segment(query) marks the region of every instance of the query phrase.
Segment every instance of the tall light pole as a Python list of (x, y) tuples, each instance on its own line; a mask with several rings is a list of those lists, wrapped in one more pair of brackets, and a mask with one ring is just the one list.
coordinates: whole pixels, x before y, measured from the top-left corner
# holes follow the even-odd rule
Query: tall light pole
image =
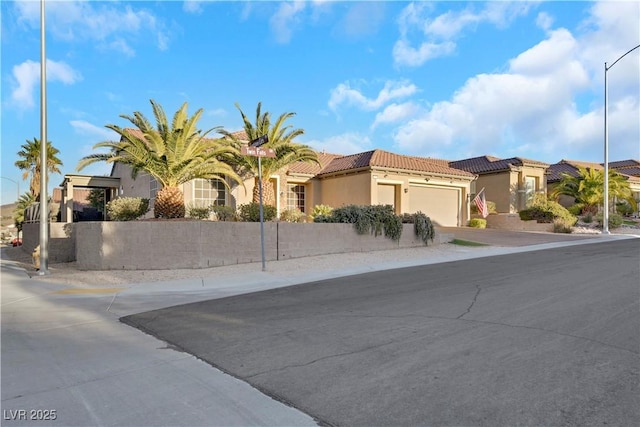
[(12, 182), (16, 184), (17, 188), (17, 195), (16, 202), (19, 200), (20, 196), (20, 189), (19, 182), (7, 177), (2, 176), (0, 178), (5, 179)]
[(609, 188), (609, 170), (608, 147), (608, 85), (607, 72), (619, 61), (624, 57), (636, 49), (640, 48), (639, 44), (625, 53), (617, 59), (609, 66), (607, 66), (607, 62), (604, 63), (604, 201), (603, 224), (603, 234), (610, 234), (609, 229), (609, 194), (608, 196)]
[(48, 170), (47, 163), (47, 120), (46, 97), (46, 60), (45, 37), (45, 0), (41, 0), (41, 32), (41, 56), (40, 60), (41, 70), (41, 128), (40, 179), (40, 237), (39, 241), (40, 249), (40, 256), (39, 275), (45, 275), (49, 274), (48, 267), (48, 251), (49, 215), (48, 202), (47, 179)]

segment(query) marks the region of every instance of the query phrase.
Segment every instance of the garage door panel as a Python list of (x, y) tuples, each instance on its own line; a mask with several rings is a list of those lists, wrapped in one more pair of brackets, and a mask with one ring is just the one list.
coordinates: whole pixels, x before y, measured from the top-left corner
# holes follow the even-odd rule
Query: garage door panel
[(459, 190), (455, 189), (421, 185), (410, 185), (409, 212), (414, 213), (420, 211), (426, 214), (435, 223), (442, 226), (458, 226), (459, 202)]

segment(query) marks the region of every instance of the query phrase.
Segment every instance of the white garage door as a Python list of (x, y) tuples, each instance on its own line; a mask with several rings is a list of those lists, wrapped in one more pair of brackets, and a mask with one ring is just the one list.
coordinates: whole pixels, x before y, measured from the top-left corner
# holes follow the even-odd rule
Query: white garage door
[(411, 185), (409, 191), (409, 212), (413, 213), (420, 211), (426, 214), (435, 223), (442, 226), (458, 226), (458, 217), (460, 209), (460, 205), (459, 197), (460, 191), (456, 189), (437, 187), (422, 185)]

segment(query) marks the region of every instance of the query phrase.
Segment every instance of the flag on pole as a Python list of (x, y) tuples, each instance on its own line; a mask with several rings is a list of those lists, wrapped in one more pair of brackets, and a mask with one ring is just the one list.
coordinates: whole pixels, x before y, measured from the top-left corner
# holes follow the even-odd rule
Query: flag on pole
[(477, 208), (479, 213), (481, 214), (484, 219), (488, 216), (488, 209), (486, 201), (484, 192), (484, 188), (482, 188), (482, 190), (477, 194), (473, 200)]

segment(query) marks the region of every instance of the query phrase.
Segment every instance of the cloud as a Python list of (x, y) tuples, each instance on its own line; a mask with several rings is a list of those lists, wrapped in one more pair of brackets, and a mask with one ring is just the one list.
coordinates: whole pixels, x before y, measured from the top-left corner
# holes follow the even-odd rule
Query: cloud
[(83, 135), (94, 137), (107, 141), (107, 140), (112, 141), (118, 140), (119, 138), (117, 133), (111, 130), (101, 126), (97, 126), (83, 120), (73, 120), (69, 122), (71, 125), (78, 134)]
[[(28, 109), (34, 107), (34, 90), (36, 86), (40, 81), (40, 63), (34, 61), (28, 60), (13, 67), (12, 72), (16, 87), (12, 90), (11, 99), (19, 109)], [(48, 82), (54, 82), (58, 81), (68, 85), (73, 84), (82, 79), (81, 74), (65, 63), (51, 60), (46, 61), (47, 66), (46, 73)]]
[[(135, 9), (129, 5), (122, 7), (116, 3), (108, 2), (66, 1), (47, 2), (47, 29), (56, 39), (71, 42), (85, 42), (89, 40), (97, 42), (97, 46), (104, 49), (115, 49), (122, 48), (121, 52), (128, 56), (136, 54), (131, 45), (132, 41), (139, 42), (140, 35), (151, 34), (158, 48), (162, 50), (167, 48), (169, 37), (162, 22), (158, 20), (154, 14), (144, 9)], [(40, 27), (40, 6), (38, 1), (15, 1), (18, 22), (36, 28)]]
[(373, 148), (369, 137), (355, 132), (349, 132), (343, 134), (332, 136), (322, 140), (314, 140), (303, 142), (318, 151), (324, 151), (328, 153), (348, 155), (370, 150)]
[(413, 84), (405, 80), (399, 81), (387, 81), (384, 86), (375, 99), (368, 98), (358, 90), (351, 87), (349, 82), (342, 83), (332, 90), (328, 104), (329, 108), (334, 111), (341, 105), (352, 105), (366, 111), (371, 111), (379, 109), (387, 103), (395, 99), (403, 98), (415, 94), (419, 89)]
[(420, 111), (420, 107), (413, 102), (405, 102), (407, 103), (398, 104), (394, 103), (389, 105), (381, 112), (376, 114), (375, 120), (371, 126), (372, 131), (379, 125), (396, 123), (407, 119), (416, 115)]
[(433, 4), (411, 3), (403, 9), (398, 18), (398, 25), (400, 37), (394, 45), (392, 54), (395, 66), (404, 66), (417, 67), (434, 58), (450, 55), (455, 52), (457, 45), (455, 41), (462, 36), (467, 29), (473, 30), (482, 23), (489, 23), (498, 27), (506, 27), (518, 17), (528, 13), (532, 3), (528, 2), (487, 2), (480, 11), (474, 11), (476, 4), (457, 11), (451, 10), (431, 19), (430, 14), (435, 10)]
[(305, 3), (301, 1), (297, 1), (293, 2), (285, 2), (281, 3), (276, 13), (270, 18), (270, 26), (277, 41), (284, 44), (289, 42), (295, 29), (301, 25), (302, 18), (298, 15), (305, 9)]
[(385, 17), (385, 2), (356, 2), (354, 3), (347, 3), (349, 6), (347, 12), (340, 22), (339, 27), (339, 32), (347, 36), (352, 39), (360, 38), (377, 33)]
[(204, 10), (202, 5), (203, 1), (193, 0), (185, 0), (183, 3), (183, 10), (188, 13), (197, 14), (201, 14)]

